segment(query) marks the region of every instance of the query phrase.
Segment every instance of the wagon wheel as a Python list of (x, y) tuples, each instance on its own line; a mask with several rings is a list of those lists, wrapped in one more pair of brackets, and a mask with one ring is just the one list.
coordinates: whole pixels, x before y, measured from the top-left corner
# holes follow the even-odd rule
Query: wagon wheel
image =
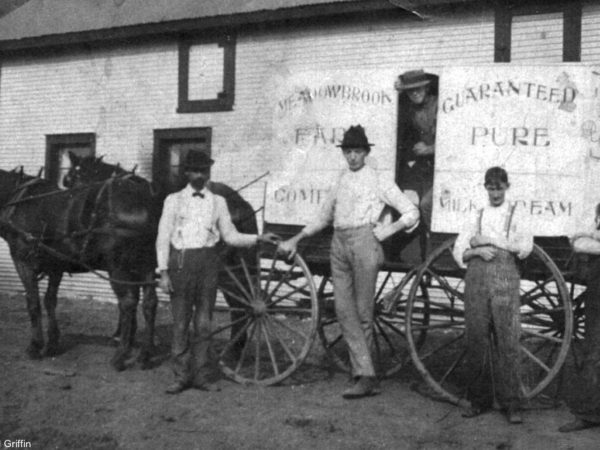
[[(416, 273), (416, 269), (405, 274), (389, 271), (381, 272), (375, 297), (374, 318), (373, 349), (373, 360), (378, 376), (390, 376), (396, 373), (411, 360), (405, 334), (405, 326), (406, 320), (405, 309), (408, 292)], [(335, 312), (333, 301), (332, 283), (329, 277), (323, 277), (318, 290), (321, 307), (321, 318), (318, 330), (322, 344), (330, 358), (339, 369), (350, 373), (350, 364), (346, 345)]]
[(215, 307), (215, 319), (212, 333), (220, 367), (224, 374), (236, 381), (245, 384), (270, 385), (280, 382), (292, 374), (304, 361), (315, 338), (319, 313), (316, 289), (310, 272), (304, 260), (297, 254), (291, 261), (279, 255), (275, 246), (266, 244), (260, 246), (255, 254), (240, 256), (228, 260), (219, 282), (219, 288), (227, 301)]
[[(463, 381), (468, 378), (464, 364), (465, 349), (464, 340), (464, 284), (462, 278), (465, 272), (458, 268), (452, 256), (453, 240), (449, 240), (433, 252), (420, 267), (410, 291), (407, 307), (407, 336), (413, 361), (417, 369), (430, 387), (440, 399), (456, 404), (467, 404), (464, 398), (465, 387)], [(532, 254), (523, 263), (523, 274), (534, 281), (521, 280), (521, 293), (520, 384), (523, 398), (531, 399), (547, 387), (559, 371), (567, 355), (572, 334), (573, 319), (570, 299), (562, 274), (544, 251), (535, 244)], [(421, 283), (427, 283), (428, 298), (419, 296), (418, 289)], [(423, 328), (426, 332), (425, 341), (419, 347), (417, 337), (423, 339)], [(422, 319), (426, 316), (430, 317), (426, 322)]]

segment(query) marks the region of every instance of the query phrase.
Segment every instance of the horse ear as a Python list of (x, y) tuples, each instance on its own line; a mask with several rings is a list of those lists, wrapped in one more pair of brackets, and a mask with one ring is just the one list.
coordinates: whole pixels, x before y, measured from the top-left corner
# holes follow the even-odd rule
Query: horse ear
[(37, 177), (38, 178), (42, 178), (43, 170), (44, 172), (44, 168), (45, 167), (41, 166), (38, 172)]
[(136, 164), (133, 168), (131, 172), (133, 174), (135, 174), (135, 172), (137, 169), (138, 165)]
[(97, 160), (99, 162), (101, 162), (103, 160), (104, 156), (105, 155), (102, 155), (98, 157)]
[(73, 166), (77, 165), (78, 160), (78, 156), (74, 153), (71, 151), (69, 151), (68, 154), (72, 167)]

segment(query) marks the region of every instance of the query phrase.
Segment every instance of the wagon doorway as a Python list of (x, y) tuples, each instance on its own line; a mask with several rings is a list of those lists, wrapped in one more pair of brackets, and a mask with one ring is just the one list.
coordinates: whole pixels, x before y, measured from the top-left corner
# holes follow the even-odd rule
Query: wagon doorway
[(154, 151), (153, 178), (162, 193), (167, 194), (177, 191), (184, 187), (187, 182), (184, 175), (183, 162), (186, 156), (189, 151), (202, 151), (211, 157), (211, 128), (205, 127), (201, 128), (191, 128), (163, 129), (154, 131)]

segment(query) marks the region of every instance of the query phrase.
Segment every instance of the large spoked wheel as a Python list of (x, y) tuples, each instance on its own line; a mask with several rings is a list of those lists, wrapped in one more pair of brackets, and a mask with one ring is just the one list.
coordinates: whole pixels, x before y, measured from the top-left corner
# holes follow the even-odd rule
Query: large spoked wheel
[[(373, 360), (378, 377), (386, 377), (395, 374), (410, 361), (410, 354), (406, 338), (405, 324), (406, 320), (405, 308), (409, 290), (416, 273), (416, 269), (405, 274), (389, 271), (381, 271), (379, 278), (378, 287), (375, 295), (373, 341)], [(348, 353), (341, 329), (336, 317), (333, 301), (333, 294), (331, 281), (329, 277), (323, 277), (318, 290), (321, 303), (321, 319), (318, 330), (320, 339), (329, 357), (340, 370), (350, 372), (350, 365)]]
[[(465, 367), (464, 274), (454, 261), (452, 254), (454, 240), (449, 240), (434, 251), (419, 268), (410, 291), (407, 307), (407, 337), (413, 361), (417, 369), (438, 398), (456, 404), (465, 404), (465, 380), (472, 378)], [(558, 373), (567, 355), (572, 334), (573, 318), (570, 298), (562, 274), (544, 251), (536, 245), (531, 255), (523, 262), (522, 269), (520, 318), (521, 322), (520, 351), (520, 378), (521, 394), (524, 399), (530, 399), (544, 390)], [(423, 285), (427, 286), (427, 297), (419, 294)]]
[(224, 374), (237, 382), (245, 384), (270, 385), (280, 382), (289, 376), (302, 364), (308, 353), (316, 335), (319, 313), (317, 294), (310, 270), (303, 259), (297, 254), (291, 261), (279, 255), (275, 246), (263, 245), (254, 253), (240, 253), (228, 258), (218, 286), (227, 303), (215, 306), (215, 319), (212, 333), (220, 367)]

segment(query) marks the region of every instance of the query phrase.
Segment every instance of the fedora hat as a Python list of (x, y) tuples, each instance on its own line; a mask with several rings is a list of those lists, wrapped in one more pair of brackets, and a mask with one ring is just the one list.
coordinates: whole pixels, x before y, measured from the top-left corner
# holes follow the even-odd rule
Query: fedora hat
[(184, 165), (184, 170), (203, 169), (209, 167), (215, 162), (202, 151), (197, 151), (189, 150), (185, 158)]
[(400, 91), (404, 90), (413, 89), (421, 87), (428, 85), (431, 81), (427, 73), (426, 73), (421, 69), (417, 70), (413, 70), (405, 72), (399, 76), (398, 80), (395, 84), (396, 89)]
[(374, 144), (369, 143), (367, 138), (365, 132), (364, 128), (360, 125), (352, 126), (344, 133), (342, 142), (336, 147), (347, 148), (365, 148), (369, 150)]

